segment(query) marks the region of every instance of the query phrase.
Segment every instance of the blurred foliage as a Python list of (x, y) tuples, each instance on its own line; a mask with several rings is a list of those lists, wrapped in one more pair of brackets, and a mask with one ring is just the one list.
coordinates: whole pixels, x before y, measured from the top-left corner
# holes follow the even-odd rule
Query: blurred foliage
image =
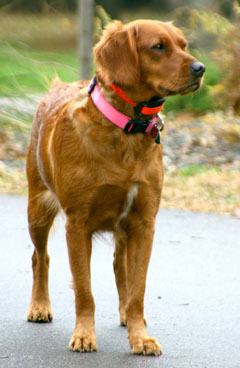
[(231, 22), (226, 18), (217, 13), (210, 10), (200, 10), (182, 7), (177, 9), (172, 13), (175, 24), (182, 29), (184, 33), (188, 40), (190, 49), (197, 49), (201, 50), (206, 53), (216, 48), (220, 38), (226, 36), (233, 27)]
[(25, 12), (46, 13), (57, 10), (62, 11), (75, 11), (77, 6), (77, 1), (79, 0), (39, 0), (35, 1), (31, 0), (1, 0), (1, 7), (7, 11), (21, 11)]
[(215, 99), (217, 100), (219, 108), (223, 109), (227, 107), (231, 107), (236, 115), (240, 115), (240, 7), (236, 1), (235, 3), (235, 22), (229, 31), (221, 40), (221, 48), (216, 49), (213, 54), (213, 56), (216, 61), (222, 72), (223, 77), (219, 83), (210, 90)]
[(111, 17), (101, 5), (97, 5), (95, 9), (94, 26), (94, 35), (95, 41), (96, 43), (101, 35), (103, 28), (111, 21)]
[(78, 32), (77, 16), (70, 14), (17, 14), (0, 12), (0, 44), (8, 44), (15, 47), (21, 47), (25, 48), (27, 47), (42, 50), (71, 50), (77, 47)]
[(222, 39), (229, 37), (229, 34), (234, 28), (232, 24), (229, 20), (218, 14), (208, 10), (200, 10), (183, 7), (176, 9), (173, 13), (173, 17), (175, 25), (181, 28), (189, 43), (189, 52), (206, 65), (206, 72), (203, 85), (197, 93), (184, 96), (175, 96), (168, 99), (166, 106), (166, 111), (177, 111), (186, 110), (191, 112), (200, 113), (216, 109), (219, 105), (215, 94), (212, 92), (216, 86), (224, 76), (224, 72), (211, 56), (211, 54), (216, 47), (220, 47)]
[[(161, 8), (158, 1), (145, 1), (141, 12), (143, 2), (139, 0), (128, 3), (120, 0), (121, 8), (137, 7), (138, 11), (128, 12), (125, 21), (140, 18), (150, 18), (166, 20), (173, 20), (175, 24), (181, 28), (189, 42), (189, 51), (207, 67), (203, 85), (199, 91), (192, 95), (168, 97), (165, 110), (178, 112), (182, 110), (198, 113), (221, 108), (232, 107), (236, 113), (240, 113), (240, 33), (239, 2), (216, 0), (210, 3), (205, 0), (194, 2), (195, 9), (189, 5), (194, 3), (189, 0), (175, 0), (161, 1)], [(78, 18), (72, 14), (54, 12), (53, 9), (72, 10), (76, 5), (77, 1), (57, 0), (42, 0), (35, 2), (28, 0), (2, 0), (1, 6), (5, 5), (5, 12), (0, 13), (0, 74), (1, 82), (0, 95), (14, 94), (26, 85), (26, 93), (34, 93), (45, 90), (49, 80), (57, 72), (63, 80), (72, 80), (77, 78), (78, 63), (76, 50), (78, 27)], [(111, 19), (107, 11), (101, 5), (97, 5), (94, 20), (94, 42), (98, 40), (102, 30)], [(19, 9), (24, 5), (28, 10), (40, 11), (45, 14), (21, 14), (5, 13), (9, 9)], [(230, 17), (232, 21), (212, 10), (220, 11)], [(108, 1), (96, 1), (96, 3), (103, 4)], [(170, 9), (175, 9), (170, 13), (165, 13)], [(115, 2), (111, 2), (113, 7), (117, 6)], [(158, 6), (159, 11), (152, 12)], [(205, 3), (206, 8), (202, 10)]]
[[(173, 9), (184, 6), (191, 8), (205, 9), (206, 7), (231, 19), (234, 15), (233, 6), (233, 0), (212, 0), (210, 3), (209, 0), (200, 0), (196, 1), (192, 0), (133, 0), (119, 0), (115, 1), (111, 0), (96, 0), (96, 4), (104, 7), (111, 16), (119, 18), (120, 14), (123, 10), (128, 10), (139, 11), (139, 9), (150, 9), (154, 12), (161, 14), (172, 12)], [(9, 11), (39, 12), (44, 13), (59, 11), (76, 11), (78, 0), (39, 0), (35, 1), (31, 0), (1, 0), (1, 7)]]

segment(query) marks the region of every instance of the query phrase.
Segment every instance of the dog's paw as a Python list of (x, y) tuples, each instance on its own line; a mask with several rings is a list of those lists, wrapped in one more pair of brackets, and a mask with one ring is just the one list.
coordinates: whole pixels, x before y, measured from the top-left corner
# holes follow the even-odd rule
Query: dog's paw
[(132, 353), (134, 354), (153, 355), (157, 356), (162, 355), (162, 349), (161, 345), (157, 342), (157, 339), (148, 337), (149, 338), (136, 338), (132, 340), (130, 344), (132, 349)]
[(53, 314), (52, 313), (51, 308), (49, 305), (39, 304), (33, 305), (35, 304), (31, 304), (28, 310), (27, 315), (27, 320), (31, 322), (51, 322), (53, 318)]
[(72, 351), (77, 351), (82, 353), (85, 352), (92, 352), (97, 351), (98, 348), (95, 334), (93, 332), (93, 334), (85, 332), (86, 333), (74, 333), (70, 341), (69, 345), (69, 349)]

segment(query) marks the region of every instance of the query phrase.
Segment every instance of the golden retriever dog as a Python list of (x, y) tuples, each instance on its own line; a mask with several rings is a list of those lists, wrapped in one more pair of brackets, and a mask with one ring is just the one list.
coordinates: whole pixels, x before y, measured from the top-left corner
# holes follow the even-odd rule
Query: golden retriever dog
[(206, 67), (187, 52), (187, 43), (180, 30), (171, 24), (153, 20), (137, 20), (124, 25), (119, 21), (112, 22), (106, 28), (100, 40), (94, 48), (95, 61), (98, 67), (95, 78), (91, 81), (69, 83), (55, 82), (47, 96), (42, 99), (35, 116), (27, 159), (29, 232), (35, 248), (32, 259), (33, 277), (32, 297), (27, 316), (29, 322), (50, 322), (53, 317), (51, 309), (48, 287), (49, 256), (47, 250), (48, 234), (57, 212), (62, 208), (66, 217), (66, 238), (75, 294), (76, 324), (69, 345), (70, 350), (82, 352), (92, 352), (98, 349), (95, 332), (94, 301), (91, 290), (90, 262), (92, 247), (92, 237), (95, 232), (113, 231), (115, 240), (114, 269), (119, 301), (120, 323), (127, 326), (129, 342), (133, 353), (159, 356), (162, 352), (157, 339), (149, 336), (144, 317), (144, 300), (146, 276), (153, 243), (156, 216), (159, 209), (163, 180), (162, 149), (160, 142), (161, 121), (157, 114), (160, 110), (166, 96), (194, 92), (200, 87)]

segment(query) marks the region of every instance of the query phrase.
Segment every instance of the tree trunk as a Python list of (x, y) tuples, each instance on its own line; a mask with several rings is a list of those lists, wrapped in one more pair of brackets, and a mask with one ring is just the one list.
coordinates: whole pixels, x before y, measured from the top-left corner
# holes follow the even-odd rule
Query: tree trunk
[(79, 24), (79, 49), (80, 71), (80, 76), (81, 80), (85, 80), (91, 78), (92, 68), (92, 57), (93, 35), (93, 20), (94, 4), (94, 0), (78, 0)]

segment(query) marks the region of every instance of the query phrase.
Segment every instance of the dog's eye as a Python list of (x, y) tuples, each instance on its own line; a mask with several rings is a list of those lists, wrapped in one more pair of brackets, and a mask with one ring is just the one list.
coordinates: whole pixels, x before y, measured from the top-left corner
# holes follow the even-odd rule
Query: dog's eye
[(160, 43), (156, 45), (151, 48), (158, 51), (166, 51), (166, 47), (164, 43)]

